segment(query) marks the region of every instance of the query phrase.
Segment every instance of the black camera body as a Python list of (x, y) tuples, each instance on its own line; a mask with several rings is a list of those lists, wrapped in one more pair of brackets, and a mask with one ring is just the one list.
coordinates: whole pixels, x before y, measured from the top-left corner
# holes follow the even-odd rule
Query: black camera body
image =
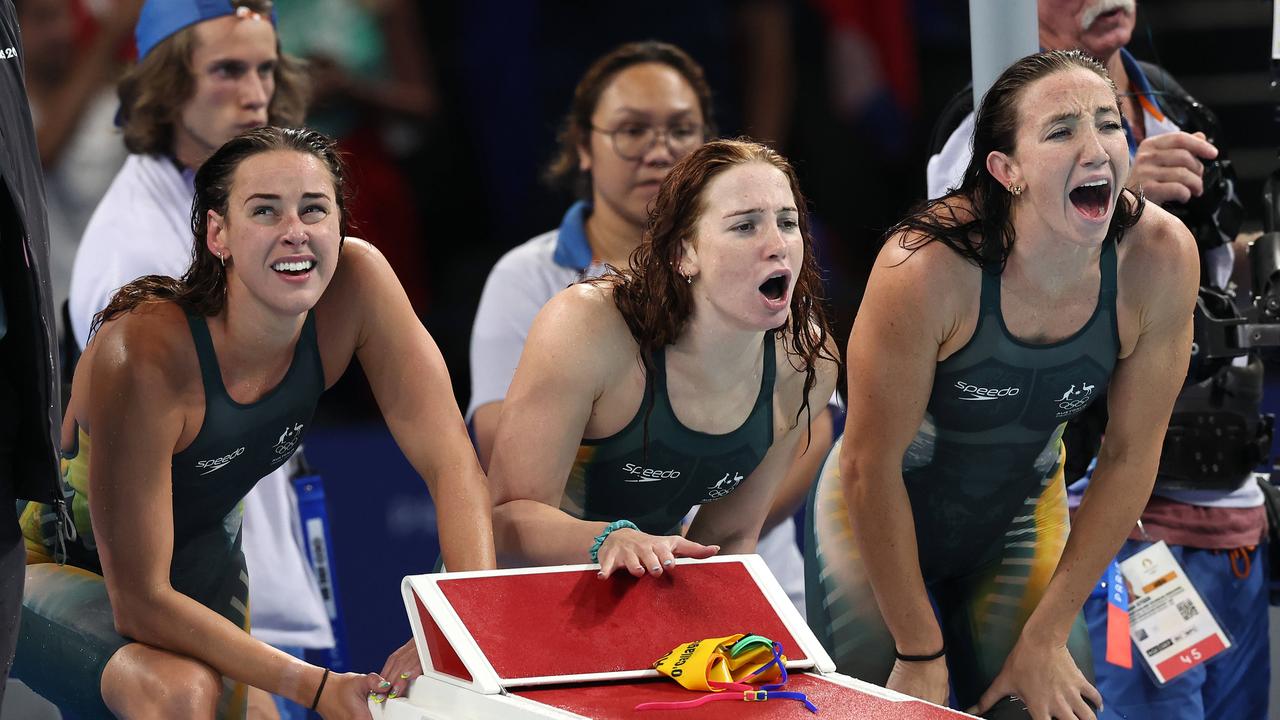
[[(1244, 207), (1236, 192), (1236, 171), (1224, 148), (1219, 146), (1219, 153), (1215, 158), (1203, 161), (1203, 192), (1184, 203), (1167, 203), (1164, 208), (1183, 222), (1193, 234), (1201, 253), (1221, 246), (1232, 241), (1239, 232), (1243, 223)], [(1194, 100), (1170, 94), (1163, 98), (1164, 103), (1177, 124), (1183, 131), (1191, 133), (1202, 132), (1208, 142), (1217, 145), (1220, 134), (1220, 124), (1216, 116), (1209, 108)]]
[[(1280, 191), (1280, 171), (1269, 178), (1264, 187), (1263, 234), (1248, 246), (1252, 286), (1251, 302), (1241, 307), (1230, 294), (1212, 287), (1200, 287), (1194, 318), (1194, 338), (1187, 384), (1177, 399), (1164, 445), (1156, 485), (1172, 489), (1232, 490), (1249, 477), (1251, 471), (1268, 461), (1274, 430), (1274, 417), (1260, 412), (1263, 389), (1263, 364), (1256, 351), (1280, 345)], [(1235, 360), (1246, 354), (1250, 359), (1243, 365)]]

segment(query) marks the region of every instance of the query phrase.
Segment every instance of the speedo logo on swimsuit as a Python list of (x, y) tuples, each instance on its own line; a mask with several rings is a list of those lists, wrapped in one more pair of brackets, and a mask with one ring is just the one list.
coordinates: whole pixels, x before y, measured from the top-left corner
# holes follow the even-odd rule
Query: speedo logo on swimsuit
[(983, 401), (994, 400), (999, 398), (1017, 396), (1020, 392), (1020, 388), (1014, 386), (1001, 388), (976, 386), (961, 380), (955, 383), (955, 387), (968, 395), (962, 395), (957, 399), (965, 401)]
[(623, 470), (635, 477), (623, 477), (624, 482), (640, 483), (645, 482), (653, 482), (666, 479), (674, 479), (680, 477), (681, 473), (679, 470), (663, 470), (647, 468), (631, 463), (627, 463), (623, 466)]
[(197, 468), (206, 470), (200, 475), (206, 475), (221, 469), (227, 465), (233, 460), (243, 454), (245, 447), (240, 448), (217, 459), (201, 460), (196, 463)]

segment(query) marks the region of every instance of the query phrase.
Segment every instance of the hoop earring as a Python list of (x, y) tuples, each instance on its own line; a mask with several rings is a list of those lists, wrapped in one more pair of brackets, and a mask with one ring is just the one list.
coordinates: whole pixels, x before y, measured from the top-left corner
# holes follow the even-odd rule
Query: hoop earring
[(220, 252), (216, 254), (221, 262), (222, 267), (225, 269), (226, 265), (225, 258), (225, 254)]

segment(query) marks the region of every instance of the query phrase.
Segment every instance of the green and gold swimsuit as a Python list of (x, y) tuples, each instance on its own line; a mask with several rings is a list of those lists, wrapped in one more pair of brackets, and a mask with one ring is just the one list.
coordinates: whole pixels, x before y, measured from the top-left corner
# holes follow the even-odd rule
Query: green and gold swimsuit
[[(172, 587), (213, 610), (237, 626), (248, 631), (248, 579), (240, 546), (241, 500), (258, 480), (276, 469), (293, 454), (308, 426), (325, 383), (312, 313), (308, 314), (290, 367), (280, 384), (252, 404), (237, 404), (226, 391), (205, 318), (187, 317), (199, 360), (205, 399), (205, 417), (195, 440), (172, 458), (172, 515), (174, 538), (170, 577)], [(16, 663), (12, 673), (41, 695), (80, 718), (112, 718), (100, 695), (101, 674), (114, 652), (133, 641), (116, 633), (89, 513), (91, 437), (79, 429), (77, 446), (67, 453), (63, 463), (67, 500), (76, 534), (59, 548), (52, 507), (38, 503), (20, 504), (20, 522), (28, 549), (28, 569)], [(219, 717), (244, 715), (244, 689), (242, 685), (224, 695)], [(66, 565), (53, 562), (65, 551)]]
[[(1079, 331), (1059, 342), (1038, 345), (1019, 341), (1005, 326), (1000, 305), (1000, 275), (983, 272), (980, 315), (973, 337), (962, 349), (937, 365), (926, 416), (902, 458), (902, 473), (915, 526), (921, 573), (939, 614), (948, 652), (948, 665), (961, 708), (973, 705), (998, 673), (1026, 621), (1044, 593), (1066, 543), (1069, 525), (1062, 466), (1064, 454), (1061, 438), (1065, 424), (1104, 391), (1120, 349), (1116, 318), (1116, 247), (1108, 241), (1101, 253), (1099, 295), (1093, 315)], [(853, 535), (839, 472), (839, 443), (833, 449), (810, 497), (806, 567), (807, 616), (842, 672), (883, 685), (894, 663), (894, 646), (869, 585)], [(1075, 661), (1091, 676), (1092, 666), (1084, 624), (1078, 621), (1070, 648)]]

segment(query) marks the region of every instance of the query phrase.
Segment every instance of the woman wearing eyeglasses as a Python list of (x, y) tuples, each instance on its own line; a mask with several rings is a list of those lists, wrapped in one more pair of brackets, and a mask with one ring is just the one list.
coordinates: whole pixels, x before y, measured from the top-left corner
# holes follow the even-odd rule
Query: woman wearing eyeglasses
[(602, 274), (607, 266), (626, 268), (630, 253), (639, 245), (650, 208), (661, 182), (674, 163), (714, 134), (710, 93), (701, 67), (678, 47), (657, 41), (624, 44), (597, 60), (579, 81), (561, 131), (559, 153), (546, 174), (551, 182), (571, 186), (580, 199), (568, 209), (559, 228), (536, 237), (509, 251), (495, 266), (487, 279), (476, 315), (470, 348), (472, 389), (467, 416), (473, 430), (480, 462), (487, 468), (502, 405), (535, 315), (555, 294), (574, 282)]

